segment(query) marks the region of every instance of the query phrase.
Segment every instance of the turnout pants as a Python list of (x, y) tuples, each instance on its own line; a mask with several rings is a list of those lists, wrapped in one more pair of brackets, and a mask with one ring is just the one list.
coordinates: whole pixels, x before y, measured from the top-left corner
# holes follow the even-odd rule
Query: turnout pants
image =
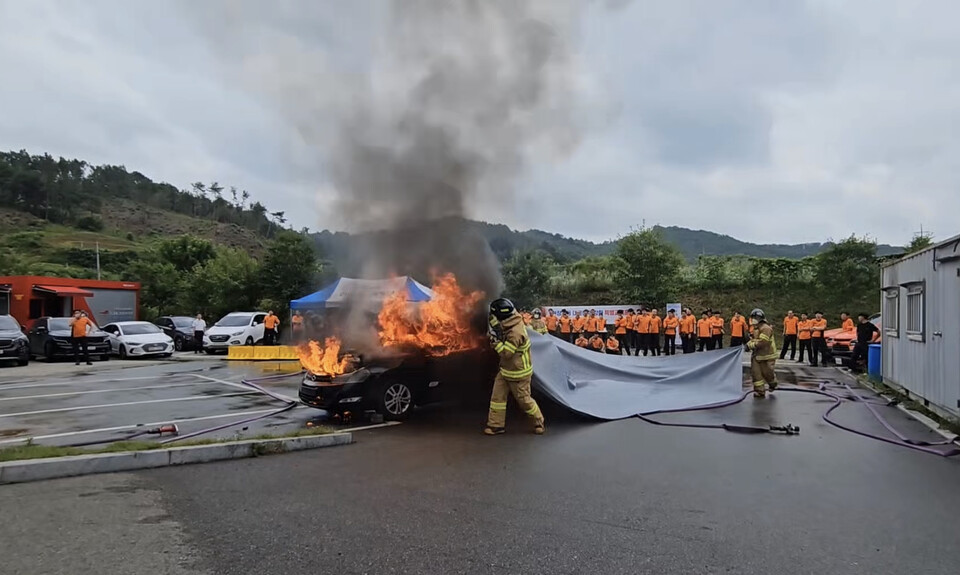
[(495, 379), (490, 402), (487, 427), (498, 429), (505, 427), (505, 422), (508, 396), (512, 394), (521, 410), (531, 418), (536, 426), (543, 426), (544, 420), (541, 411), (535, 400), (531, 396), (531, 377), (527, 377), (521, 380), (512, 380), (504, 378), (502, 374), (498, 374)]
[(755, 356), (751, 356), (751, 375), (755, 392), (763, 392), (765, 384), (770, 386), (772, 390), (777, 384), (775, 369), (776, 359), (758, 360)]
[(71, 337), (71, 343), (73, 355), (75, 363), (79, 363), (81, 351), (83, 359), (87, 364), (91, 363), (90, 361), (86, 337)]
[(811, 339), (799, 339), (799, 356), (798, 361), (803, 363), (804, 359), (804, 352), (806, 351), (808, 359), (812, 360), (813, 354), (811, 343)]
[[(790, 359), (794, 360), (795, 355), (797, 346), (797, 335), (784, 335), (783, 346), (780, 353), (780, 359), (785, 359), (788, 347), (790, 348)], [(801, 360), (802, 362), (802, 355)]]

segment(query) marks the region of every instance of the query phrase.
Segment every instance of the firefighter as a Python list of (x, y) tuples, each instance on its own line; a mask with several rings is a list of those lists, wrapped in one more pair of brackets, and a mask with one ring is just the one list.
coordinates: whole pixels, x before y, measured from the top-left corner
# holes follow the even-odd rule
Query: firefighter
[(603, 309), (597, 312), (596, 323), (596, 327), (595, 329), (596, 333), (602, 337), (602, 334), (606, 333), (606, 322)]
[(558, 318), (555, 314), (552, 308), (548, 310), (548, 314), (544, 321), (546, 325), (548, 332), (552, 335), (559, 338), (558, 327)]
[(590, 310), (589, 312), (585, 312), (584, 327), (585, 336), (589, 339), (596, 333), (596, 310)]
[(578, 335), (577, 339), (575, 341), (575, 345), (582, 348), (587, 348), (589, 344), (589, 340), (585, 336), (584, 332), (582, 330)]
[(640, 314), (640, 309), (636, 310), (629, 308), (625, 316), (625, 321), (626, 335), (625, 340), (622, 344), (622, 348), (628, 356), (631, 354), (631, 349), (633, 349), (634, 355), (638, 355), (640, 347), (642, 343), (641, 337), (637, 334), (637, 324)]
[(264, 344), (268, 346), (276, 345), (278, 333), (278, 329), (280, 322), (279, 318), (278, 318), (271, 309), (264, 319)]
[(818, 356), (826, 365), (829, 353), (826, 347), (824, 336), (824, 332), (827, 326), (827, 320), (823, 318), (823, 314), (818, 311), (815, 314), (815, 319), (810, 320), (809, 326), (811, 331), (811, 360), (810, 365), (814, 367), (818, 367)]
[(804, 352), (806, 351), (808, 359), (812, 357), (813, 353), (811, 345), (811, 323), (806, 313), (801, 313), (799, 322), (798, 323), (798, 332), (799, 352), (798, 363), (804, 363)]
[(620, 340), (612, 333), (610, 333), (606, 341), (606, 353), (611, 354), (621, 355), (620, 344)]
[(719, 310), (714, 310), (711, 319), (710, 317), (711, 325), (711, 335), (713, 342), (711, 349), (723, 349), (723, 337), (725, 332), (724, 325), (724, 320)]
[(491, 344), (499, 356), (499, 371), (496, 377), (492, 391), (487, 425), (484, 431), (485, 435), (496, 435), (504, 433), (508, 396), (512, 394), (520, 408), (533, 420), (535, 434), (544, 434), (544, 419), (539, 407), (531, 395), (531, 380), (533, 371), (530, 352), (530, 341), (521, 317), (511, 302), (503, 297), (491, 302), (489, 316)]
[(574, 334), (580, 334), (584, 329), (586, 319), (585, 315), (581, 315), (581, 311), (577, 311), (573, 320), (573, 324)]
[(735, 312), (730, 322), (730, 334), (731, 332), (730, 346), (735, 347), (742, 346), (744, 343), (747, 330), (747, 322), (745, 318), (737, 312)]
[(697, 338), (699, 342), (699, 346), (698, 351), (711, 350), (713, 349), (713, 341), (711, 333), (711, 322), (709, 318), (709, 311), (706, 310), (701, 313), (701, 319), (697, 321)]
[(602, 337), (596, 332), (590, 339), (590, 346), (594, 351), (602, 353), (604, 352), (604, 342)]
[[(627, 320), (624, 314), (623, 310), (618, 310), (615, 322), (615, 338), (619, 344), (616, 347), (617, 353), (622, 353), (622, 349), (626, 349), (628, 356), (629, 354), (629, 339)], [(608, 353), (612, 353), (608, 340)], [(610, 338), (614, 337), (613, 333)]]
[(675, 310), (669, 309), (667, 313), (667, 317), (663, 320), (664, 332), (664, 336), (663, 355), (676, 355), (676, 338), (677, 330), (680, 324), (680, 320), (676, 317)]
[(746, 346), (751, 350), (751, 373), (754, 389), (754, 398), (764, 398), (766, 393), (765, 386), (772, 392), (778, 387), (775, 371), (775, 364), (778, 357), (773, 328), (766, 322), (764, 312), (760, 309), (754, 309), (751, 313), (750, 322), (755, 328), (752, 337)]
[(546, 335), (548, 330), (547, 329), (547, 325), (541, 317), (541, 312), (539, 308), (537, 308), (532, 311), (531, 318), (530, 327), (536, 332), (542, 335)]
[(561, 316), (559, 321), (560, 327), (559, 326), (560, 338), (569, 343), (573, 343), (572, 335), (573, 331), (573, 322), (569, 315), (569, 311), (565, 310), (561, 310)]
[(799, 329), (799, 320), (792, 310), (789, 310), (783, 321), (783, 346), (780, 353), (780, 360), (784, 359), (786, 355), (788, 347), (790, 348), (790, 358), (792, 362), (795, 359)]
[(650, 317), (650, 330), (648, 336), (651, 355), (659, 356), (661, 355), (659, 342), (663, 323), (663, 318), (660, 317), (657, 309), (652, 309)]
[(644, 356), (647, 356), (649, 351), (649, 336), (651, 325), (651, 319), (649, 312), (646, 308), (641, 308), (634, 321), (636, 337), (636, 346), (634, 350), (634, 355), (639, 357), (641, 350)]
[(528, 326), (531, 325), (532, 319), (532, 314), (528, 311), (524, 310), (521, 314), (524, 324)]
[(682, 317), (680, 323), (680, 327), (682, 350), (684, 354), (695, 352), (695, 346), (696, 318), (690, 308), (683, 308)]

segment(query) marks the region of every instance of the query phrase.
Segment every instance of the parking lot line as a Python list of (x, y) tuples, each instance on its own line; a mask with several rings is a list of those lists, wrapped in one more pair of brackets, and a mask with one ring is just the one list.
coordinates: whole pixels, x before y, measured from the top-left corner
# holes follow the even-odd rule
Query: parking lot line
[[(219, 383), (233, 387), (249, 390), (251, 388), (245, 385), (211, 377), (199, 374), (185, 374), (206, 380)], [(292, 402), (299, 402), (299, 400), (271, 390), (273, 394), (286, 400)]]
[(157, 379), (159, 376), (146, 376), (144, 377), (118, 378), (114, 379), (88, 380), (84, 378), (79, 378), (71, 380), (64, 380), (53, 382), (22, 384), (15, 384), (11, 385), (0, 382), (0, 390), (17, 389), (23, 389), (39, 387), (49, 387), (73, 385), (80, 383), (107, 383), (125, 381), (131, 381)]
[(125, 388), (119, 388), (66, 392), (46, 394), (0, 398), (0, 402), (7, 401), (61, 397), (89, 394), (106, 393), (147, 390), (166, 389), (170, 388), (191, 387), (204, 384), (198, 383), (182, 383), (178, 384), (170, 384)]
[(97, 405), (91, 406), (80, 406), (23, 412), (4, 414), (0, 414), (0, 418), (4, 418), (33, 415), (95, 409), (106, 409), (116, 407), (151, 404), (169, 402), (188, 401), (192, 401), (249, 395), (260, 395), (259, 391), (249, 391), (215, 395), (207, 396), (193, 396), (165, 399), (148, 400)]
[(277, 409), (268, 409), (238, 412), (226, 414), (167, 420), (155, 422), (136, 424), (86, 430), (75, 431), (43, 435), (0, 440), (0, 445), (19, 443), (31, 440), (38, 440), (53, 439), (78, 435), (100, 433), (107, 433), (116, 431), (120, 431), (142, 427), (154, 427), (167, 424), (175, 424), (229, 418), (238, 418), (273, 412)]

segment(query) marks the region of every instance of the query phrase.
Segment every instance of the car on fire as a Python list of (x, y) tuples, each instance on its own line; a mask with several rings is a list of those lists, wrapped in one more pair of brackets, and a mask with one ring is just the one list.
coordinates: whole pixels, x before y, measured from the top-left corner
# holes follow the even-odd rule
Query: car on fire
[(204, 351), (209, 355), (221, 351), (227, 351), (230, 346), (239, 345), (245, 345), (250, 346), (262, 342), (264, 335), (264, 323), (266, 316), (266, 312), (233, 312), (226, 315), (212, 326), (208, 328), (204, 335), (203, 342)]
[[(62, 317), (42, 317), (32, 321), (27, 332), (30, 345), (30, 352), (32, 356), (42, 356), (47, 361), (53, 361), (58, 358), (72, 357), (71, 330), (70, 322), (72, 318)], [(91, 358), (97, 357), (102, 361), (109, 360), (110, 348), (107, 334), (94, 325), (93, 329), (88, 332), (86, 339), (88, 353)]]
[(335, 375), (305, 371), (299, 390), (299, 399), (304, 405), (325, 410), (330, 414), (376, 412), (388, 420), (403, 420), (410, 416), (415, 407), (452, 399), (470, 387), (492, 381), (497, 369), (496, 357), (485, 349), (471, 349), (437, 357), (421, 353), (399, 353), (370, 357), (349, 353), (343, 354), (347, 359), (347, 368), (343, 374)]
[[(824, 331), (825, 342), (828, 350), (833, 356), (842, 357), (846, 357), (851, 356), (856, 342), (857, 335), (856, 331), (845, 331), (841, 328)], [(882, 329), (880, 314), (875, 314), (868, 319), (875, 324), (878, 329)]]

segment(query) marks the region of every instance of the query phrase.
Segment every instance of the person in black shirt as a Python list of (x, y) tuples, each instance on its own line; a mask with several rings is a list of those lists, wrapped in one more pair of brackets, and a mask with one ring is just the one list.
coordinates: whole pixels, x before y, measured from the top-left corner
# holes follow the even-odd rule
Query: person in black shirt
[(859, 322), (857, 326), (857, 339), (852, 353), (851, 366), (854, 371), (862, 371), (862, 363), (866, 362), (869, 343), (874, 343), (879, 337), (879, 330), (873, 322), (869, 321), (865, 314), (859, 314), (858, 318)]

